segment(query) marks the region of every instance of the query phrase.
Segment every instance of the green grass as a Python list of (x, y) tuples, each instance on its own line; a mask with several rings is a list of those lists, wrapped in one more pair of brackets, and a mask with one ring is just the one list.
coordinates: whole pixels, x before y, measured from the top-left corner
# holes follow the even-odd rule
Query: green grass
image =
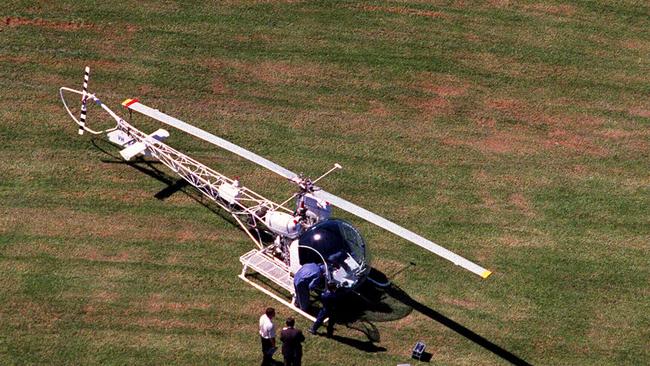
[[(363, 351), (364, 334), (341, 326), (336, 330), (344, 339), (307, 338), (304, 361), (309, 365), (392, 365), (407, 362), (414, 342), (424, 340), (432, 354), (432, 364), (503, 364), (648, 365), (650, 236), (650, 78), (650, 7), (643, 1), (505, 2), (281, 2), (10, 2), (0, 3), (0, 141), (0, 364), (194, 364), (249, 365), (259, 360), (256, 318), (267, 305), (278, 307), (280, 319), (293, 314), (237, 278), (240, 255), (252, 248), (245, 235), (227, 221), (180, 192), (161, 202), (153, 196), (168, 185), (122, 163), (95, 147), (87, 135), (80, 138), (57, 98), (58, 86), (80, 87), (84, 65), (92, 66), (90, 89), (117, 112), (123, 99), (133, 97), (252, 150), (292, 170), (316, 177), (337, 161), (345, 168), (322, 183), (327, 189), (418, 232), (494, 271), (486, 281), (355, 219), (368, 241), (374, 266), (391, 277), (414, 309), (406, 318), (374, 323), (382, 338), (373, 352)], [(169, 143), (270, 198), (282, 200), (292, 192), (283, 181), (245, 161), (186, 136), (173, 132)], [(107, 127), (111, 124), (93, 107), (88, 115), (91, 126)], [(136, 125), (149, 132), (156, 124), (138, 117)], [(117, 154), (107, 143), (96, 143), (102, 149)]]

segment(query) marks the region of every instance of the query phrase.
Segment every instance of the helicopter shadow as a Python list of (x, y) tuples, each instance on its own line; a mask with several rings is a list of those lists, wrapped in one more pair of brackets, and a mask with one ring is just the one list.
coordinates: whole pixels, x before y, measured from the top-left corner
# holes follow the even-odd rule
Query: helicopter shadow
[[(385, 287), (379, 287), (367, 281), (355, 291), (346, 293), (341, 297), (341, 303), (346, 305), (340, 307), (335, 316), (337, 325), (342, 325), (350, 329), (358, 331), (365, 336), (366, 340), (357, 339), (334, 334), (331, 339), (362, 351), (372, 353), (383, 352), (387, 349), (374, 344), (381, 341), (380, 334), (374, 323), (399, 320), (407, 316), (414, 310), (443, 325), (506, 361), (516, 365), (532, 365), (516, 355), (439, 312), (417, 301), (393, 283)], [(165, 200), (177, 192), (181, 192), (242, 231), (244, 230), (220, 207), (207, 199), (182, 178), (178, 179), (155, 167), (160, 163), (154, 160), (147, 160), (140, 157), (132, 161), (126, 161), (99, 144), (113, 146), (104, 140), (90, 139), (93, 146), (103, 153), (111, 157), (111, 160), (101, 159), (104, 164), (122, 164), (127, 165), (167, 185), (153, 196), (160, 200)], [(386, 275), (373, 268), (370, 276), (383, 282), (388, 280)], [(416, 264), (411, 262), (390, 276), (394, 278), (410, 266)]]
[[(409, 315), (412, 311), (416, 311), (434, 321), (438, 322), (481, 347), (513, 365), (532, 365), (518, 356), (452, 319), (414, 299), (398, 286), (392, 283), (385, 287), (378, 287), (367, 281), (357, 291), (346, 296), (345, 310), (346, 314), (337, 319), (337, 323), (342, 323), (351, 328), (359, 330), (367, 336), (369, 342), (379, 342), (379, 335), (366, 330), (376, 328), (372, 323), (398, 320)], [(381, 272), (373, 268), (371, 274), (372, 278), (387, 281), (387, 277)], [(365, 329), (358, 329), (357, 325), (366, 322)], [(404, 268), (390, 276), (394, 278)], [(411, 262), (407, 267), (416, 264)], [(342, 340), (338, 340), (343, 343), (349, 344)], [(350, 296), (357, 296), (356, 300)], [(427, 352), (426, 356), (431, 357)]]
[[(220, 207), (191, 186), (186, 180), (169, 175), (157, 167), (161, 163), (156, 160), (149, 160), (139, 156), (130, 161), (126, 161), (120, 156), (113, 154), (107, 147), (113, 147), (114, 146), (104, 140), (96, 139), (91, 139), (92, 145), (101, 152), (110, 157), (112, 159), (101, 159), (100, 161), (105, 164), (121, 164), (129, 166), (150, 177), (153, 178), (166, 185), (166, 187), (154, 194), (154, 197), (162, 201), (170, 197), (176, 193), (181, 192), (194, 201), (198, 203), (237, 228), (241, 231), (244, 231), (236, 222), (231, 215), (227, 213)], [(107, 145), (105, 147), (100, 145)]]

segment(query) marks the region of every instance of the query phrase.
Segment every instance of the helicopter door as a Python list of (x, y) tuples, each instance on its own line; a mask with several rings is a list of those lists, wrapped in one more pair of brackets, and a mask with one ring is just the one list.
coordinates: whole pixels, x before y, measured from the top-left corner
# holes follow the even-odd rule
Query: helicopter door
[(299, 240), (297, 239), (292, 241), (289, 247), (290, 263), (289, 267), (291, 273), (295, 274), (300, 268), (301, 266), (299, 258)]

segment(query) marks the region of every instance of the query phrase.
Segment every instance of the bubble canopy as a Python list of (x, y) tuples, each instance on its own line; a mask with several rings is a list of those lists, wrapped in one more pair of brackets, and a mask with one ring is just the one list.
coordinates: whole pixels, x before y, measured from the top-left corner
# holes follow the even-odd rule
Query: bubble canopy
[[(334, 277), (347, 278), (353, 282), (357, 282), (367, 275), (370, 269), (366, 252), (366, 245), (364, 240), (358, 230), (347, 221), (339, 219), (329, 219), (313, 226), (303, 233), (299, 239), (299, 245), (309, 247), (317, 251), (328, 263), (340, 268), (347, 273), (340, 273)], [(322, 259), (312, 250), (304, 248), (299, 248), (300, 264), (311, 263), (322, 263)]]

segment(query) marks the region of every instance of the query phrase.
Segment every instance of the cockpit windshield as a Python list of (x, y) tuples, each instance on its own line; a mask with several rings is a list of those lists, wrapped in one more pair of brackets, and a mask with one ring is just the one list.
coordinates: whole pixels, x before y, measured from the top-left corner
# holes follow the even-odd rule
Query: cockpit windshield
[[(308, 247), (315, 250), (300, 248), (300, 263), (320, 263), (324, 260), (339, 269), (336, 277), (344, 277), (355, 283), (367, 274), (370, 268), (366, 254), (366, 244), (358, 230), (347, 221), (334, 219), (324, 221), (313, 226), (303, 233), (298, 240), (301, 247)], [(339, 282), (343, 283), (343, 278)]]

